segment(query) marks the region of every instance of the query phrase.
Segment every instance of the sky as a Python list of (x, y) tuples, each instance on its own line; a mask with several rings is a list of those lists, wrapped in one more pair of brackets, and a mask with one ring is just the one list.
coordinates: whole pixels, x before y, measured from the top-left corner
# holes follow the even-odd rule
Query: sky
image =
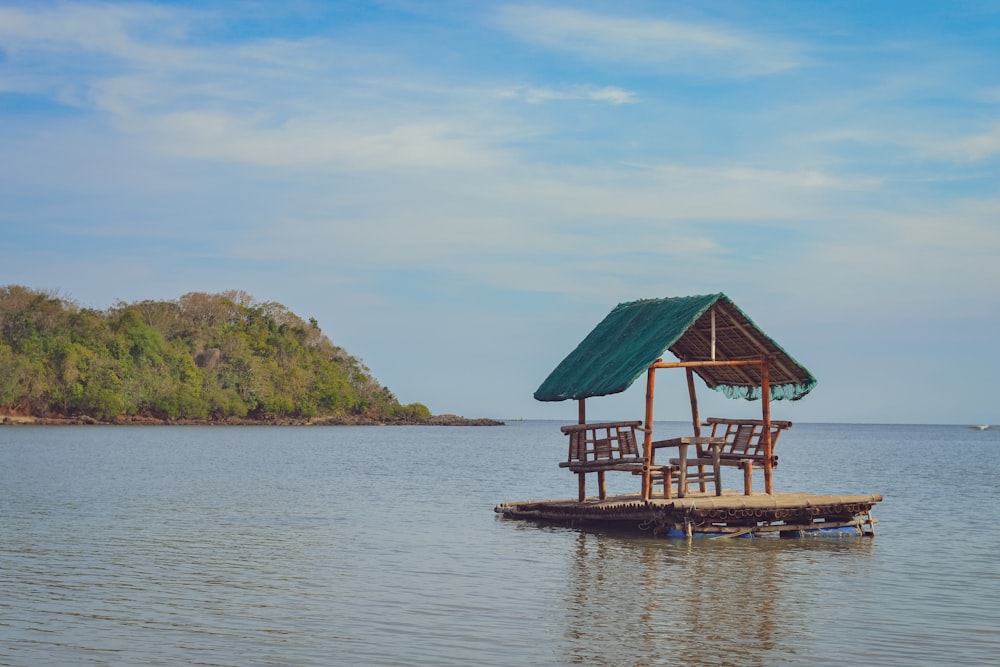
[[(436, 414), (576, 421), (575, 402), (537, 403), (531, 395), (548, 374), (616, 304), (637, 299), (723, 292), (819, 379), (818, 388), (799, 402), (774, 404), (773, 417), (810, 422), (1000, 424), (993, 383), (1000, 375), (996, 345), (1000, 324), (1000, 6), (993, 2), (832, 2), (762, 1), (468, 2), (459, 0), (158, 2), (0, 2), (0, 283), (49, 290), (86, 308), (236, 289), (316, 320), (331, 340), (362, 360), (403, 403), (422, 402)], [(623, 395), (588, 400), (591, 419), (642, 419), (644, 388), (641, 380)], [(685, 419), (689, 410), (683, 372), (659, 371), (656, 418)], [(701, 386), (702, 416), (753, 416), (760, 403), (730, 401)]]

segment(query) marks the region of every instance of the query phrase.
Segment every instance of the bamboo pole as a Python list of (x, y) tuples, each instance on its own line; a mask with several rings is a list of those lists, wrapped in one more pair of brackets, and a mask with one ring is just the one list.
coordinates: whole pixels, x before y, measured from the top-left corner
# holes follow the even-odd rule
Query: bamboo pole
[[(710, 334), (702, 332), (695, 328), (691, 328), (684, 336), (691, 336), (708, 347), (711, 343)], [(748, 383), (752, 383), (754, 379), (739, 367), (732, 367), (732, 370), (744, 380)], [(757, 359), (756, 356), (750, 363), (756, 366), (757, 362)], [(714, 387), (707, 379), (705, 383), (714, 389)], [(709, 361), (713, 361), (713, 359), (709, 359)]]
[(771, 440), (770, 386), (769, 373), (769, 360), (767, 355), (763, 355), (761, 359), (761, 391), (763, 431), (762, 436), (764, 440), (764, 466), (765, 493), (773, 496), (772, 463), (773, 446)]
[(643, 446), (643, 464), (641, 494), (644, 501), (650, 499), (653, 422), (653, 409), (655, 386), (655, 367), (659, 360), (647, 369), (646, 403), (645, 408), (645, 428)]
[[(578, 475), (578, 497), (580, 502), (584, 502), (586, 497), (586, 484), (585, 473), (581, 471)], [(585, 397), (578, 400), (578, 424), (586, 424), (586, 410)], [(602, 475), (599, 475), (599, 490), (603, 483)], [(585, 434), (581, 434), (581, 437), (586, 437)]]
[(710, 357), (711, 361), (716, 361), (716, 310), (713, 305), (711, 312), (711, 352)]
[(759, 358), (747, 360), (727, 360), (705, 361), (689, 361), (665, 362), (661, 360), (653, 363), (652, 367), (657, 369), (664, 368), (685, 368), (739, 366), (759, 365), (761, 362)]
[(694, 373), (692, 367), (686, 367), (685, 369), (692, 413), (693, 432), (695, 436), (701, 436), (700, 427), (701, 427), (697, 401), (696, 388), (694, 378)]
[[(694, 370), (690, 367), (686, 367), (685, 370), (691, 406), (693, 429), (693, 433), (696, 437), (701, 435), (701, 427), (696, 394), (696, 387), (694, 379)], [(704, 464), (698, 464), (699, 482), (699, 488), (702, 493), (706, 492), (706, 486), (704, 474)], [(704, 452), (702, 446), (698, 444), (696, 453), (699, 460), (702, 460)]]

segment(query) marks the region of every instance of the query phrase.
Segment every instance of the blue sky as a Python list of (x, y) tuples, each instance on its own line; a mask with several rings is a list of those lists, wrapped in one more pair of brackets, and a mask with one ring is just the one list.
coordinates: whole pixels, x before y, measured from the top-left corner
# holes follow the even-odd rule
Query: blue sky
[[(57, 291), (86, 307), (236, 288), (318, 320), (328, 337), (362, 359), (403, 402), (424, 401), (434, 413), (575, 420), (575, 403), (536, 403), (531, 395), (548, 373), (616, 303), (640, 298), (724, 292), (820, 379), (818, 388), (801, 402), (775, 405), (775, 416), (804, 421), (1000, 423), (993, 383), (1000, 373), (994, 340), (1000, 327), (1000, 4), (969, 2), (464, 2), (405, 0), (378, 2), (0, 2), (0, 282)], [(660, 372), (657, 417), (683, 420), (687, 408), (683, 378)], [(642, 386), (621, 396), (589, 401), (594, 418), (642, 418)], [(727, 401), (704, 389), (702, 414), (753, 415), (758, 405)]]

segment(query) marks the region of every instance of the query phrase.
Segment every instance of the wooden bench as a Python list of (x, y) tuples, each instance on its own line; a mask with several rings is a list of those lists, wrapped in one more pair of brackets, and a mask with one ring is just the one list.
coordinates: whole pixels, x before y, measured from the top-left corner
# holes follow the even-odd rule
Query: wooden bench
[[(578, 476), (578, 501), (583, 502), (586, 497), (586, 487), (585, 474), (597, 472), (598, 478), (600, 500), (607, 498), (605, 471), (623, 471), (641, 475), (643, 471), (643, 460), (639, 448), (636, 432), (643, 431), (641, 421), (613, 422), (569, 425), (561, 427), (561, 431), (569, 436), (569, 442), (567, 460), (559, 463), (560, 467), (567, 468)], [(677, 468), (668, 465), (655, 468)], [(669, 493), (669, 487), (665, 490)]]
[[(762, 468), (765, 460), (764, 445), (764, 424), (762, 420), (742, 419), (708, 418), (704, 424), (711, 427), (710, 437), (725, 437), (725, 443), (720, 447), (719, 462), (722, 466), (740, 467), (744, 473), (744, 495), (752, 495), (752, 474), (754, 467)], [(696, 457), (688, 458), (687, 465), (689, 469), (687, 478), (689, 482), (697, 481), (702, 492), (706, 491), (706, 484), (714, 474), (705, 468), (712, 468), (713, 458), (707, 448), (697, 447)], [(770, 422), (771, 448), (772, 453), (771, 462), (772, 467), (777, 467), (778, 457), (773, 453), (781, 432), (793, 426), (791, 421), (773, 420)], [(689, 470), (693, 467), (698, 468), (695, 475)], [(679, 464), (678, 460), (672, 458), (671, 463)]]

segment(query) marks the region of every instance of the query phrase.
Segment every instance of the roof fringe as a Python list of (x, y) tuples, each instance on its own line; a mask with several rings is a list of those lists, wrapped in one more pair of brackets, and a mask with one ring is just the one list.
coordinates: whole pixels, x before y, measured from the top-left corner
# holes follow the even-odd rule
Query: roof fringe
[[(784, 400), (797, 401), (807, 395), (816, 385), (816, 381), (803, 385), (794, 383), (770, 386), (770, 396), (772, 400)], [(720, 385), (712, 389), (722, 393), (729, 399), (744, 399), (749, 401), (760, 400), (762, 396), (762, 388), (758, 386), (753, 387), (726, 385)]]

